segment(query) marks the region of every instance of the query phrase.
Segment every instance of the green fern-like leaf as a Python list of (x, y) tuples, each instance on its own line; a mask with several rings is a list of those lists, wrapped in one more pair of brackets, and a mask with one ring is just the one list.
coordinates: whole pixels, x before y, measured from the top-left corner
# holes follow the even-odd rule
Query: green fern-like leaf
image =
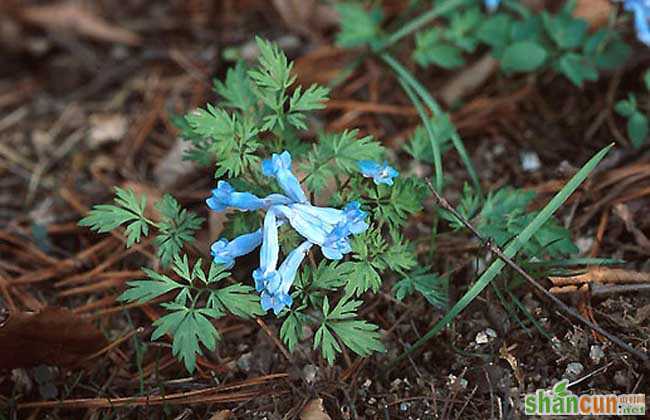
[(166, 266), (170, 263), (174, 256), (178, 255), (185, 243), (192, 243), (194, 240), (194, 232), (200, 228), (204, 220), (193, 213), (181, 208), (180, 204), (170, 194), (165, 194), (155, 207), (162, 215), (161, 220), (158, 224), (159, 232), (154, 242), (158, 249), (158, 254), (161, 259), (161, 265)]
[(299, 312), (291, 311), (283, 323), (280, 330), (280, 337), (287, 346), (288, 350), (292, 352), (303, 337), (303, 327), (306, 323), (305, 316)]
[(380, 24), (383, 18), (383, 14), (381, 8), (376, 7), (367, 12), (360, 3), (349, 2), (337, 4), (336, 9), (341, 17), (341, 29), (336, 38), (336, 41), (339, 46), (346, 48), (352, 48), (361, 46), (375, 42), (380, 38), (381, 32)]
[(343, 297), (330, 312), (329, 301), (325, 297), (322, 310), (324, 320), (314, 336), (314, 349), (320, 348), (324, 358), (332, 365), (337, 354), (342, 351), (340, 344), (344, 345), (357, 354), (364, 357), (376, 352), (384, 352), (385, 348), (380, 340), (381, 335), (377, 331), (378, 327), (363, 320), (356, 319), (356, 311), (363, 302), (356, 300), (352, 300), (348, 297)]
[(144, 195), (139, 199), (131, 189), (126, 189), (116, 188), (116, 197), (114, 201), (118, 205), (108, 205), (104, 204), (94, 206), (87, 216), (80, 220), (78, 224), (89, 228), (94, 231), (101, 233), (109, 232), (124, 224), (127, 224), (125, 232), (127, 236), (127, 241), (126, 246), (130, 247), (141, 240), (142, 236), (148, 235), (150, 221), (144, 216), (144, 212), (146, 205), (146, 198)]
[(214, 80), (214, 89), (224, 100), (223, 105), (229, 107), (238, 109), (244, 112), (249, 112), (256, 107), (257, 98), (254, 93), (251, 87), (251, 81), (248, 75), (248, 70), (246, 64), (242, 61), (238, 61), (235, 67), (229, 68), (226, 74), (225, 83), (218, 80)]
[(309, 189), (317, 192), (324, 188), (328, 179), (334, 175), (342, 173), (349, 175), (357, 173), (357, 161), (366, 159), (371, 160), (378, 160), (383, 153), (383, 147), (369, 136), (357, 138), (358, 130), (347, 130), (341, 133), (325, 133), (320, 135), (317, 143), (307, 157), (306, 162), (300, 167), (304, 172), (310, 174), (304, 179)]
[(135, 302), (144, 303), (177, 289), (185, 287), (167, 276), (146, 268), (142, 268), (149, 279), (133, 281), (127, 283), (128, 289), (120, 295), (119, 300), (126, 302)]

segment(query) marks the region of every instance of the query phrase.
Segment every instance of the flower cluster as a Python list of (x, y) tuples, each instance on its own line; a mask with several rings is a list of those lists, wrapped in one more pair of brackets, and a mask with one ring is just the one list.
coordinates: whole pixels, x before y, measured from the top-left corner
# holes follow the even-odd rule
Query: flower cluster
[(634, 16), (635, 27), (638, 39), (647, 46), (650, 46), (650, 28), (648, 22), (650, 18), (650, 0), (625, 0), (623, 4), (625, 10), (633, 12)]
[[(314, 246), (318, 246), (326, 259), (338, 260), (351, 251), (349, 237), (363, 232), (369, 227), (365, 220), (367, 215), (356, 201), (349, 202), (343, 209), (316, 206), (310, 203), (298, 180), (291, 170), (291, 155), (286, 151), (262, 162), (262, 171), (265, 176), (273, 177), (285, 194), (271, 194), (264, 198), (260, 198), (250, 192), (237, 192), (227, 181), (219, 181), (211, 196), (205, 201), (211, 210), (220, 212), (230, 208), (242, 211), (266, 210), (262, 228), (254, 232), (242, 235), (230, 241), (221, 238), (212, 245), (211, 251), (214, 261), (229, 268), (234, 265), (235, 258), (248, 254), (260, 246), (260, 265), (253, 273), (256, 289), (261, 295), (261, 304), (264, 311), (272, 309), (276, 315), (293, 303), (289, 291), (299, 267), (309, 250)], [(278, 227), (286, 223), (304, 238), (303, 242), (288, 254), (278, 268), (279, 249)], [(392, 184), (392, 179), (399, 173), (385, 163), (381, 165), (373, 162), (360, 162), (359, 167), (364, 176), (373, 178), (376, 183)]]

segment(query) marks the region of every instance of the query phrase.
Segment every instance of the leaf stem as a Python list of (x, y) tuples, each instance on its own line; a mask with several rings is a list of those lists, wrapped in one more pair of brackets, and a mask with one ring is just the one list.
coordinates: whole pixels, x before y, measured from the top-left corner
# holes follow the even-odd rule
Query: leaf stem
[(415, 18), (390, 35), (388, 37), (386, 41), (378, 46), (377, 52), (395, 44), (402, 39), (408, 36), (421, 28), (440, 16), (453, 10), (467, 2), (467, 0), (447, 0), (435, 6), (428, 11)]
[[(437, 102), (424, 86), (412, 75), (410, 71), (406, 68), (388, 52), (382, 52), (380, 57), (395, 73), (419, 95), (434, 116), (439, 116), (443, 115), (443, 111)], [(480, 182), (477, 173), (471, 160), (458, 133), (454, 130), (451, 137), (452, 142), (467, 170), (476, 191), (480, 194), (481, 190)]]
[(440, 145), (435, 137), (429, 116), (427, 115), (421, 102), (413, 91), (413, 89), (400, 77), (398, 80), (409, 98), (416, 108), (428, 135), (432, 150), (434, 162), (435, 182), (436, 189), (442, 191), (444, 181), (442, 163)]

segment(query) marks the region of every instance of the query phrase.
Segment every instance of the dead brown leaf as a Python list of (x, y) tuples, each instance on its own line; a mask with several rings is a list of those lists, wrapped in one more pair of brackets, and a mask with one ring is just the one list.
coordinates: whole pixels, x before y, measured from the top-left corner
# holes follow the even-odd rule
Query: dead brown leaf
[(96, 149), (109, 142), (115, 142), (121, 139), (126, 133), (128, 126), (128, 120), (124, 115), (115, 113), (98, 113), (90, 116), (89, 121), (90, 125), (89, 144), (90, 149)]
[(300, 420), (331, 420), (331, 417), (326, 413), (324, 408), (322, 399), (318, 398), (310, 401), (303, 409), (300, 415)]
[(63, 308), (48, 307), (36, 312), (17, 312), (9, 313), (8, 317), (0, 327), (0, 369), (12, 369), (22, 367), (29, 367), (43, 364), (61, 366), (70, 366), (91, 355), (108, 345), (107, 341), (98, 329), (89, 321), (67, 309)]
[(635, 240), (639, 246), (645, 249), (650, 249), (650, 241), (647, 237), (637, 226), (634, 220), (634, 217), (628, 206), (622, 203), (619, 203), (614, 206), (614, 212), (624, 223), (627, 231), (631, 233), (634, 236)]
[(320, 4), (315, 0), (271, 0), (276, 10), (288, 27), (301, 33), (308, 35), (315, 35), (314, 30), (323, 29), (337, 24), (339, 20), (338, 14), (332, 6), (325, 4)]
[(314, 12), (316, 4), (316, 0), (272, 0), (273, 5), (282, 18), (289, 27), (299, 29), (302, 31), (309, 31), (309, 27), (308, 23)]
[(231, 418), (232, 416), (232, 411), (225, 409), (227, 410), (221, 410), (212, 414), (209, 420), (227, 420)]
[(577, 0), (575, 9), (574, 10), (574, 16), (581, 18), (587, 21), (591, 28), (599, 28), (606, 24), (613, 7), (613, 3), (609, 0)]
[(131, 45), (139, 45), (142, 41), (139, 35), (129, 30), (114, 25), (95, 15), (90, 11), (74, 3), (57, 3), (45, 5), (25, 7), (19, 10), (19, 15), (22, 20), (31, 24), (52, 30), (69, 31), (73, 31), (79, 34), (96, 40)]
[(444, 102), (449, 105), (453, 105), (459, 100), (476, 90), (498, 69), (498, 62), (491, 55), (485, 55), (475, 63), (458, 73), (446, 84), (442, 90), (441, 96)]
[(191, 173), (196, 167), (193, 161), (183, 159), (183, 157), (192, 147), (192, 143), (177, 137), (175, 144), (169, 151), (164, 158), (157, 163), (154, 169), (154, 176), (157, 182), (157, 186), (162, 190), (169, 190), (181, 179)]

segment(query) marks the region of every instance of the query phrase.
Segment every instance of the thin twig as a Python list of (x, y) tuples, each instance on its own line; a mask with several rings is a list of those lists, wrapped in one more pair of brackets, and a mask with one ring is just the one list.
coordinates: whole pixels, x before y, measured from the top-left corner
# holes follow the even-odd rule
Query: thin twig
[(283, 344), (277, 337), (275, 333), (272, 332), (268, 326), (261, 318), (257, 318), (256, 321), (257, 323), (278, 348), (288, 361), (291, 362), (293, 361), (292, 357)]
[(484, 238), (473, 225), (457, 212), (434, 188), (429, 179), (427, 179), (427, 184), (435, 199), (440, 206), (451, 213), (475, 236), (484, 244), (484, 246), (497, 256), (506, 264), (527, 280), (532, 286), (538, 290), (557, 305), (563, 311), (573, 317), (608, 339), (615, 344), (645, 362), (650, 360), (647, 354), (635, 349), (617, 337), (611, 334), (596, 324), (590, 321), (581, 315), (574, 309), (570, 307), (560, 300), (534, 279), (516, 263), (510, 258), (495, 244), (491, 241)]

